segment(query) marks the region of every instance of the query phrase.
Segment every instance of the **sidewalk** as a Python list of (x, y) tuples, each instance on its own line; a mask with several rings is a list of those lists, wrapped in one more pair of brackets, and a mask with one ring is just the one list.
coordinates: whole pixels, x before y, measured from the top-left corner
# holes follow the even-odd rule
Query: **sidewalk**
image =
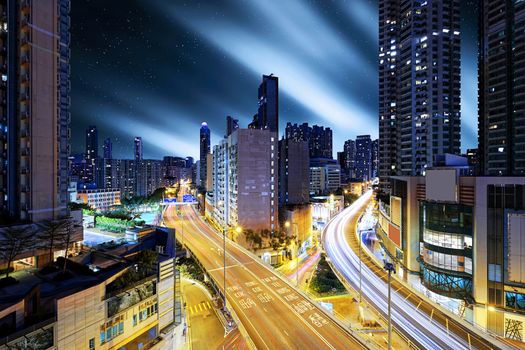
[(184, 305), (182, 327), (176, 334), (176, 345), (177, 350), (189, 349), (204, 350), (221, 348), (224, 341), (225, 330), (224, 325), (224, 321), (217, 310), (218, 306), (212, 296), (206, 288), (198, 282), (183, 278), (181, 282), (182, 300)]

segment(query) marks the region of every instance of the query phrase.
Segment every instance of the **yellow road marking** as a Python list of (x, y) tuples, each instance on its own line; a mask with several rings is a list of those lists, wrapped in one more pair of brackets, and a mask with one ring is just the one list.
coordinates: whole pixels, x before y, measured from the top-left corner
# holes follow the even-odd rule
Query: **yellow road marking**
[(189, 307), (190, 311), (190, 314), (193, 315), (194, 311), (193, 312), (193, 307), (191, 306)]
[(420, 301), (417, 306), (416, 308), (417, 310), (420, 306), (422, 302), (423, 301)]
[(211, 308), (211, 306), (209, 302), (207, 302), (207, 305), (210, 310)]
[(405, 299), (406, 300), (413, 294), (411, 293), (409, 293)]
[(201, 311), (203, 311), (202, 306), (201, 304), (198, 304), (200, 312)]

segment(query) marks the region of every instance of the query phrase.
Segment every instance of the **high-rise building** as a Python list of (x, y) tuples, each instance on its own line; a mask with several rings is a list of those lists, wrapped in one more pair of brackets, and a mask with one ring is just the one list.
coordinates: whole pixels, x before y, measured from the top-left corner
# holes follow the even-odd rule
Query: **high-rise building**
[(117, 170), (118, 184), (116, 187), (120, 189), (121, 195), (124, 198), (130, 198), (136, 195), (136, 183), (137, 161), (130, 159), (123, 159), (117, 161)]
[(345, 164), (343, 165), (341, 164), (342, 169), (344, 169), (346, 173), (346, 175), (350, 178), (355, 178), (355, 162), (356, 152), (355, 141), (353, 140), (347, 140), (344, 144), (344, 150), (343, 148), (344, 158)]
[(278, 78), (272, 74), (268, 75), (263, 75), (263, 80), (258, 89), (258, 112), (257, 117), (259, 125), (259, 128), (267, 129), (278, 134), (279, 113), (278, 112)]
[(135, 177), (136, 177), (135, 184), (135, 195), (144, 197), (149, 195), (153, 193), (158, 188), (162, 187), (163, 182), (162, 167), (162, 161), (160, 160), (144, 159), (135, 163), (136, 170)]
[(309, 202), (309, 158), (308, 145), (307, 141), (296, 141), (292, 139), (283, 138), (279, 143), (279, 205), (289, 205), (304, 204)]
[(355, 160), (356, 178), (363, 181), (370, 181), (372, 174), (372, 141), (370, 135), (361, 135), (357, 136), (355, 144), (356, 144), (356, 156)]
[(337, 152), (337, 161), (341, 168), (342, 175), (346, 176), (345, 177), (345, 178), (347, 177), (346, 160), (346, 156), (343, 150), (342, 152)]
[(238, 119), (234, 119), (233, 117), (229, 116), (227, 116), (227, 122), (226, 133), (225, 137), (227, 137), (233, 133), (233, 132), (239, 128)]
[(199, 181), (198, 186), (202, 189), (206, 190), (207, 169), (207, 154), (210, 153), (211, 135), (210, 130), (206, 122), (202, 122), (200, 130), (200, 148), (199, 171)]
[(379, 141), (380, 140), (376, 139), (372, 141), (371, 152), (371, 178), (376, 178), (378, 177), (379, 157)]
[(479, 22), (480, 51), (478, 67), (479, 73), (479, 119), (478, 126), (479, 158), (481, 174), (493, 176), (520, 176), (525, 175), (525, 42), (525, 2), (521, 1), (495, 0), (482, 0)]
[(136, 162), (143, 160), (143, 148), (142, 137), (140, 137), (136, 136), (134, 140), (134, 158)]
[(341, 187), (341, 168), (337, 161), (329, 158), (316, 158), (310, 160), (310, 187), (310, 194), (330, 194), (337, 190)]
[(297, 124), (292, 124), (288, 122), (285, 129), (285, 138), (288, 139), (292, 139), (296, 141), (305, 141), (309, 142), (311, 134), (311, 127), (309, 127), (308, 123), (304, 123), (299, 125)]
[(310, 158), (332, 158), (333, 154), (332, 137), (332, 131), (329, 127), (325, 128), (323, 126), (313, 125), (310, 138)]
[(300, 125), (296, 124), (287, 123), (285, 131), (285, 136), (287, 139), (307, 141), (309, 145), (310, 158), (332, 158), (333, 153), (332, 138), (332, 131), (330, 128), (326, 128), (322, 126), (315, 125), (311, 128), (306, 122)]
[(267, 229), (272, 231), (278, 229), (278, 173), (274, 170), (277, 163), (277, 151), (274, 147), (277, 134), (267, 129), (238, 129), (213, 148), (213, 218), (222, 226), (234, 227), (239, 226), (245, 229), (261, 230)]
[(186, 158), (170, 156), (165, 156), (162, 161), (162, 167), (161, 174), (163, 178), (163, 184), (166, 186), (170, 186), (175, 184), (183, 180), (191, 180), (191, 166), (187, 168), (187, 160)]
[(108, 159), (112, 159), (112, 143), (110, 138), (106, 138), (104, 141), (103, 148), (103, 158)]
[(459, 154), (460, 150), (460, 0), (439, 0), (417, 1), (379, 0), (379, 139), (380, 175), (385, 183), (386, 177), (394, 175), (417, 175), (424, 174), (426, 168), (432, 165), (434, 155), (447, 153)]
[(87, 160), (93, 160), (98, 158), (98, 131), (96, 126), (95, 125), (91, 125), (86, 129), (85, 138), (85, 156)]
[(34, 1), (28, 2), (5, 0), (0, 2), (0, 72), (1, 76), (0, 87), (0, 150), (0, 218), (10, 217), (12, 221), (37, 221), (56, 218), (68, 215), (68, 175), (70, 100), (69, 61), (70, 57), (69, 12), (71, 3), (67, 0)]

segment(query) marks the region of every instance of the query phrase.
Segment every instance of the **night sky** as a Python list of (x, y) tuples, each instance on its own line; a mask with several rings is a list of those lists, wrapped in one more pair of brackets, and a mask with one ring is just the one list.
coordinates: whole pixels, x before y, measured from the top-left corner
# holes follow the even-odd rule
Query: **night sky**
[[(361, 134), (378, 135), (377, 90), (377, 0), (236, 0), (183, 1), (171, 0), (82, 0), (72, 2), (72, 139), (73, 153), (84, 152), (84, 131), (89, 124), (98, 125), (100, 146), (107, 136), (113, 140), (114, 157), (132, 158), (133, 136), (143, 136), (145, 158), (160, 158), (165, 155), (192, 156), (198, 158), (198, 137), (201, 121), (207, 121), (212, 131), (212, 144), (216, 144), (224, 133), (226, 115), (240, 119), (241, 127), (245, 127), (257, 109), (257, 90), (262, 74), (274, 73), (280, 80), (280, 119), (281, 135), (286, 122), (307, 122), (331, 127), (334, 131), (334, 153), (342, 149), (343, 141)], [(476, 31), (477, 9), (474, 1), (462, 1), (462, 149), (476, 147), (477, 120)]]

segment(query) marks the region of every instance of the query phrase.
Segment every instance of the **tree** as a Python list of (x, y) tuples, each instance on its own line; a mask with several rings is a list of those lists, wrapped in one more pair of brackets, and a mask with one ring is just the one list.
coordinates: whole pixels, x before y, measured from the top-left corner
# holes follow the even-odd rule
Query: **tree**
[(34, 234), (35, 230), (33, 225), (21, 225), (17, 226), (10, 226), (0, 229), (0, 257), (7, 263), (6, 278), (10, 277), (9, 276), (11, 265), (17, 256), (23, 252), (31, 249), (34, 242)]
[(60, 243), (63, 242), (66, 234), (67, 220), (61, 219), (59, 220), (47, 220), (38, 224), (38, 227), (42, 229), (41, 233), (38, 236), (38, 246), (41, 248), (48, 249), (49, 259), (48, 265), (52, 264), (54, 260), (53, 255), (56, 248), (60, 248)]
[(62, 242), (60, 242), (64, 248), (65, 250), (63, 269), (63, 273), (65, 273), (67, 265), (67, 261), (69, 249), (69, 247), (71, 243), (71, 238), (73, 233), (74, 223), (72, 219), (73, 218), (68, 218), (64, 220), (64, 234), (62, 237)]

